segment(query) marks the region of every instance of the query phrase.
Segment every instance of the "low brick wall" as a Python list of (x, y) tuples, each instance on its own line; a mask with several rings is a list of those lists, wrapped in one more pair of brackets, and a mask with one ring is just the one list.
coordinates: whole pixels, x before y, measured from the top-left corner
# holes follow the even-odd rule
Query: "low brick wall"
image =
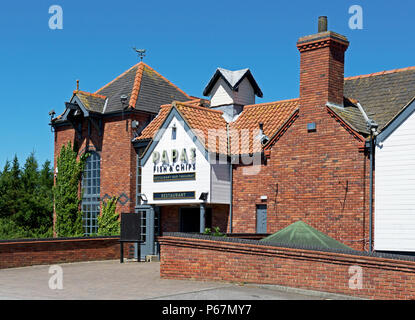
[(120, 250), (119, 237), (91, 237), (89, 238), (71, 238), (12, 240), (0, 241), (0, 268), (20, 267), (34, 265), (63, 263), (68, 262), (93, 261), (100, 260), (120, 259)]
[[(162, 278), (179, 279), (215, 280), (221, 281), (279, 285), (283, 286), (343, 294), (372, 299), (415, 299), (415, 262), (413, 258), (396, 256), (375, 254), (371, 255), (356, 251), (344, 252), (335, 252), (283, 247), (262, 243), (254, 240), (232, 239), (220, 239), (216, 237), (200, 236), (190, 236), (182, 234), (169, 234), (159, 238), (161, 254), (160, 259), (161, 263), (160, 272)], [(360, 283), (358, 277), (362, 275)]]

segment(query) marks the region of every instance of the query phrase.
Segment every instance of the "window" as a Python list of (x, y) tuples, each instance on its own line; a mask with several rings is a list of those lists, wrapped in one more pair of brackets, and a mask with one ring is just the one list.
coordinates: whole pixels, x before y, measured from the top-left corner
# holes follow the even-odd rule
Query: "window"
[(172, 128), (172, 140), (176, 140), (177, 129), (175, 123)]
[(141, 161), (140, 157), (143, 155), (145, 148), (146, 147), (139, 147), (137, 151), (138, 152), (137, 157), (137, 163), (136, 182), (136, 193), (137, 197), (136, 201), (136, 205), (140, 205), (142, 201), (141, 200), (140, 196), (142, 189), (142, 168)]
[(90, 152), (90, 156), (87, 158), (84, 172), (82, 178), (82, 191), (83, 189), (82, 201), (83, 225), (85, 234), (88, 235), (98, 232), (98, 226), (97, 219), (100, 212), (100, 157), (98, 153), (94, 152)]

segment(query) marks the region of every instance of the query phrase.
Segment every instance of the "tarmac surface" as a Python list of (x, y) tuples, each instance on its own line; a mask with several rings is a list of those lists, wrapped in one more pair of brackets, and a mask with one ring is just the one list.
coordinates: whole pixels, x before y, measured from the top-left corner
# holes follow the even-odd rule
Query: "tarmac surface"
[[(122, 264), (118, 260), (87, 262), (60, 264), (62, 275), (62, 282), (54, 281), (58, 274), (56, 270), (47, 265), (5, 269), (0, 269), (0, 300), (48, 300), (52, 299), (67, 300), (123, 300), (132, 299), (141, 300), (145, 299), (164, 300), (297, 300), (350, 299), (350, 297), (274, 286), (242, 285), (218, 282), (161, 279), (159, 274), (160, 266), (159, 262), (126, 262)], [(59, 289), (59, 284), (62, 284), (62, 289)]]

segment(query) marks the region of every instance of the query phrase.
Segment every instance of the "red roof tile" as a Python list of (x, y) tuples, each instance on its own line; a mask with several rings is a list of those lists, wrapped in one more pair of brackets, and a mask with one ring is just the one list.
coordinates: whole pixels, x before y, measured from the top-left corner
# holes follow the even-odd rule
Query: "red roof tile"
[[(223, 112), (205, 107), (195, 105), (195, 101), (185, 102), (173, 102), (176, 108), (204, 145), (208, 151), (224, 154), (240, 154), (256, 152), (260, 152), (262, 148), (261, 144), (254, 140), (259, 131), (259, 122), (263, 122), (263, 132), (271, 138), (286, 122), (297, 108), (299, 99), (293, 99), (268, 103), (245, 106), (244, 110), (235, 122), (228, 124), (223, 117)], [(144, 129), (142, 134), (135, 140), (152, 139), (164, 121), (172, 106), (166, 105), (161, 108), (157, 117)], [(228, 131), (230, 135), (230, 145), (228, 145)], [(232, 139), (239, 142), (232, 144)]]
[[(280, 129), (298, 107), (299, 105), (299, 99), (293, 99), (245, 106), (243, 111), (235, 122), (231, 123), (230, 127), (232, 131), (230, 146), (232, 154), (243, 154), (261, 151), (262, 147), (259, 140), (254, 140), (256, 136), (260, 133), (259, 127), (259, 123), (263, 122), (263, 133), (270, 138)], [(239, 134), (239, 143), (232, 143), (232, 136), (236, 141), (234, 134)]]

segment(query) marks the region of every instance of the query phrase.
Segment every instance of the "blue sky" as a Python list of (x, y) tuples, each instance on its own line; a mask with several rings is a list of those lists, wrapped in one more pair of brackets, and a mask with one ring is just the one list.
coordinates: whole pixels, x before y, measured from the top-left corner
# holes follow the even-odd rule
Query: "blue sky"
[[(366, 0), (292, 1), (215, 1), (147, 1), (119, 0), (115, 1), (37, 0), (33, 1), (9, 1), (2, 3), (0, 14), (0, 90), (1, 94), (0, 107), (2, 119), (0, 127), (0, 167), (16, 154), (22, 163), (33, 150), (40, 163), (53, 158), (53, 135), (50, 130), (48, 112), (53, 108), (59, 115), (76, 87), (76, 79), (80, 79), (80, 89), (93, 92), (136, 63), (138, 59), (131, 47), (148, 49), (144, 61), (189, 94), (199, 96), (217, 67), (232, 69), (249, 67), (265, 95), (257, 103), (299, 97), (299, 54), (295, 45), (299, 37), (317, 32), (317, 18), (322, 15), (328, 16), (330, 30), (346, 35), (351, 43), (346, 55), (345, 76), (351, 76), (415, 65), (414, 27), (412, 17), (415, 7), (414, 1), (370, 1)], [(51, 5), (60, 5), (63, 10), (63, 30), (51, 30), (47, 24), (51, 15), (48, 11)], [(363, 30), (349, 29), (349, 7), (356, 4), (363, 8)]]

